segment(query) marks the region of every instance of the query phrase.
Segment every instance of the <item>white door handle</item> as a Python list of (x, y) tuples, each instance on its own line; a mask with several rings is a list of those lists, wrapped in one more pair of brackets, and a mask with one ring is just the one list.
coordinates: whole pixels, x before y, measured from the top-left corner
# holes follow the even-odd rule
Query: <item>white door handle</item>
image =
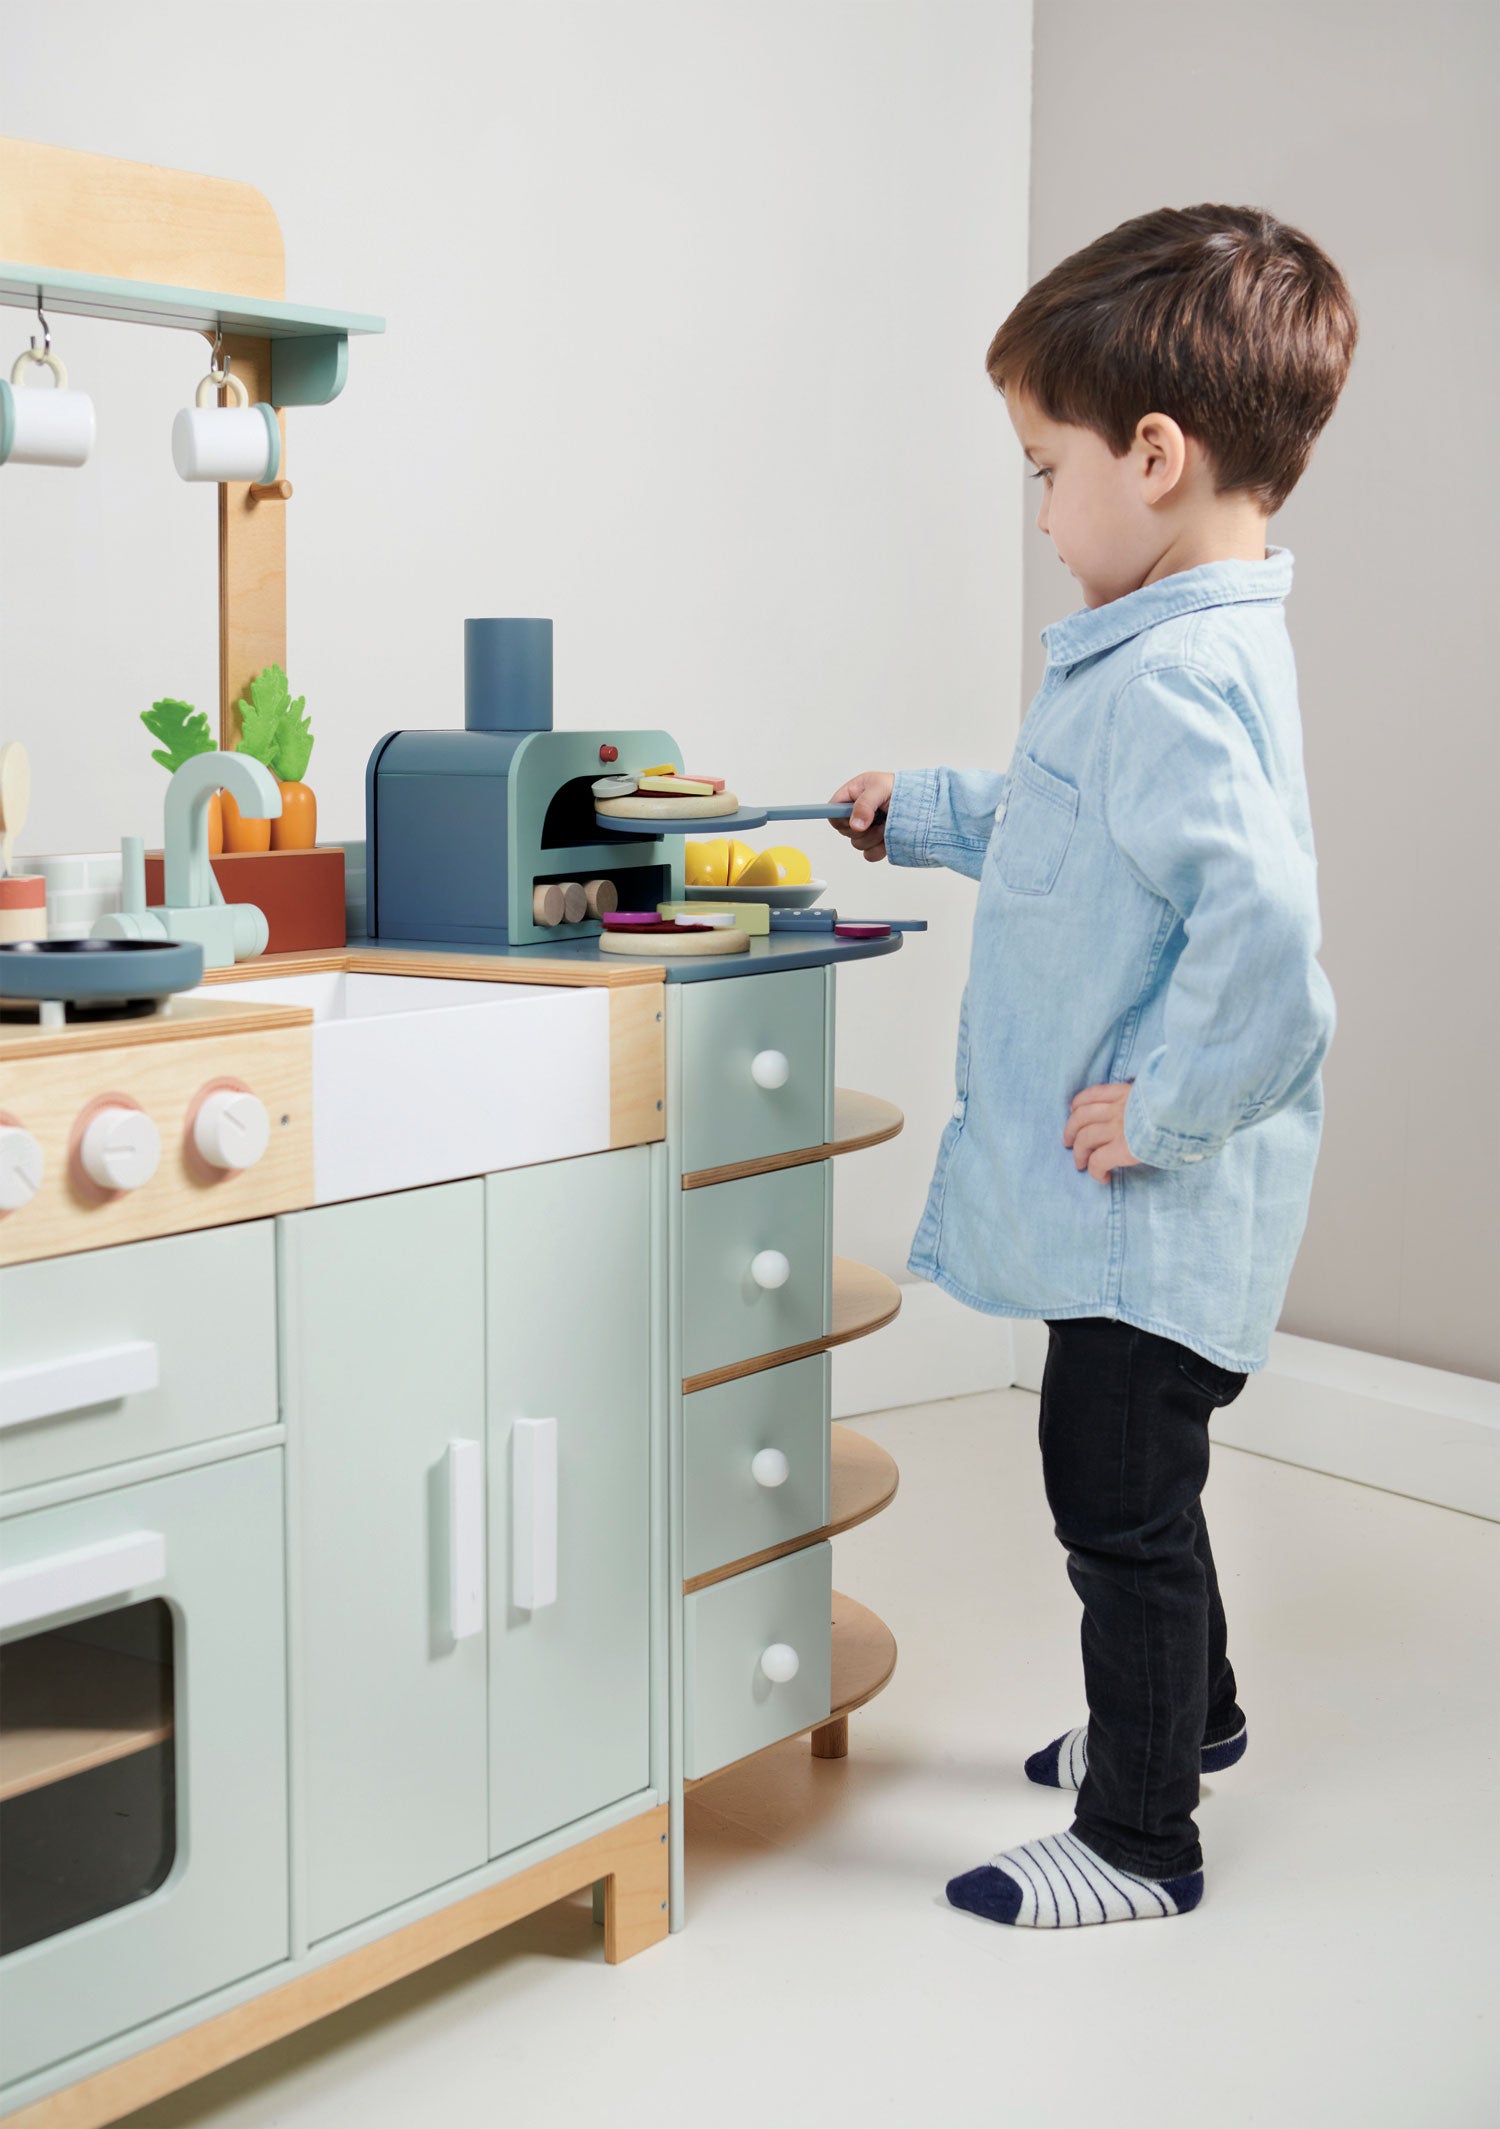
[(767, 1679), (776, 1684), (787, 1683), (796, 1677), (800, 1667), (800, 1659), (795, 1649), (786, 1643), (775, 1643), (765, 1648), (760, 1659), (760, 1667)]
[(0, 1430), (154, 1390), (159, 1384), (159, 1354), (155, 1342), (133, 1341), (66, 1358), (0, 1371)]
[(751, 1474), (757, 1485), (767, 1489), (777, 1489), (787, 1481), (790, 1469), (789, 1462), (784, 1452), (774, 1447), (767, 1447), (757, 1452), (751, 1462)]
[(481, 1444), (477, 1440), (453, 1439), (447, 1446), (447, 1469), (450, 1632), (455, 1642), (482, 1632), (485, 1606), (483, 1465)]
[(754, 1054), (750, 1067), (752, 1079), (756, 1085), (766, 1090), (779, 1089), (787, 1083), (790, 1071), (789, 1061), (785, 1053), (775, 1049), (767, 1049)]
[(33, 1624), (83, 1605), (126, 1595), (162, 1579), (166, 1570), (164, 1538), (157, 1532), (138, 1531), (0, 1570), (0, 1629)]
[(758, 1286), (767, 1291), (778, 1289), (786, 1284), (790, 1277), (791, 1269), (789, 1260), (783, 1252), (772, 1249), (760, 1250), (752, 1259), (750, 1267), (751, 1277)]
[(514, 1421), (512, 1440), (512, 1600), (517, 1608), (534, 1612), (556, 1601), (558, 1582), (558, 1458), (556, 1418), (522, 1419)]

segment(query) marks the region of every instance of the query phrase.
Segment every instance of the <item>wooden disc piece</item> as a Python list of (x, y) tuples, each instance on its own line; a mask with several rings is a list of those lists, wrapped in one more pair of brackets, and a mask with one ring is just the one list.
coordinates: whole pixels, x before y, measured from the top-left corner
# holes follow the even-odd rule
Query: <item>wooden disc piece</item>
[(563, 884), (564, 906), (564, 922), (574, 924), (583, 922), (588, 912), (586, 894), (583, 885), (577, 882), (567, 882)]
[(740, 809), (740, 801), (734, 793), (726, 791), (713, 796), (684, 798), (654, 798), (637, 796), (595, 801), (596, 812), (601, 816), (670, 821), (674, 819), (688, 822), (737, 813)]
[(564, 920), (566, 899), (563, 887), (556, 883), (535, 886), (533, 893), (533, 918), (538, 925), (549, 927), (561, 924)]
[(748, 952), (750, 935), (737, 929), (705, 931), (667, 930), (649, 933), (607, 930), (601, 933), (597, 943), (602, 951), (653, 959), (681, 958), (696, 955), (726, 955)]
[(618, 889), (611, 880), (597, 879), (585, 883), (585, 891), (587, 914), (598, 919), (614, 913), (618, 910)]

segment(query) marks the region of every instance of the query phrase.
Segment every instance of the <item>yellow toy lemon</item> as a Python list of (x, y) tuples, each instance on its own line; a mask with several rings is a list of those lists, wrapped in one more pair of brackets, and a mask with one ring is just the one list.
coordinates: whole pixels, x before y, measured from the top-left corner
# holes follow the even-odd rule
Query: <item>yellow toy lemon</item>
[(805, 885), (812, 880), (811, 864), (806, 854), (800, 850), (786, 846), (777, 846), (760, 853), (736, 877), (737, 884), (754, 886)]
[(739, 884), (747, 868), (755, 861), (756, 853), (745, 843), (733, 838), (728, 845), (728, 869), (727, 880), (717, 881), (712, 884)]
[(698, 842), (687, 841), (684, 858), (685, 884), (692, 886), (722, 887), (729, 884), (730, 845), (725, 838)]

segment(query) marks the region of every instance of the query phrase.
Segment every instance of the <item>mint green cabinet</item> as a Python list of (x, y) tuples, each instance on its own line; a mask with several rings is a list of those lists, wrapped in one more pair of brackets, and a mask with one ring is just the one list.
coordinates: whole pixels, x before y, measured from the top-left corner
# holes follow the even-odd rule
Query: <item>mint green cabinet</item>
[(312, 1942), (483, 1864), (489, 1854), (486, 1773), (486, 1640), (482, 1594), (484, 1387), (484, 1184), (474, 1180), (283, 1216), (279, 1224), (285, 1412), (299, 1568), (293, 1591), (308, 1936)]
[(486, 1180), (490, 1613), (490, 1848), (497, 1855), (649, 1785), (652, 1324), (651, 1266), (651, 1164), (648, 1148), (634, 1148), (494, 1175)]

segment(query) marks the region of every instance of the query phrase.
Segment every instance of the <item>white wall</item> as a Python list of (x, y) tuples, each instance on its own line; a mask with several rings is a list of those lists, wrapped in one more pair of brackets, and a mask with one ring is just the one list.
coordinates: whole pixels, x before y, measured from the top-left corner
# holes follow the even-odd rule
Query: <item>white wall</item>
[[(1500, 13), (1491, 0), (1259, 0), (1037, 0), (1031, 272), (1035, 274), (1132, 213), (1206, 199), (1258, 203), (1313, 234), (1346, 271), (1363, 319), (1352, 381), (1305, 479), (1271, 533), (1298, 557), (1289, 620), (1298, 657), (1329, 973), (1340, 1021), (1326, 1073), (1327, 1125), (1308, 1232), (1288, 1298), (1283, 1330), (1474, 1376), (1500, 1378), (1500, 1110), (1492, 1094), (1500, 1048), (1500, 839), (1495, 831), (1500, 762), (1493, 637), (1500, 458), (1494, 355), (1499, 335), (1495, 94)], [(1027, 680), (1035, 684), (1035, 634), (1076, 600), (1047, 543), (1027, 528)]]
[[(290, 298), (385, 314), (386, 338), (353, 344), (349, 387), (334, 407), (289, 416), (289, 672), (319, 732), (312, 772), (326, 836), (361, 834), (363, 762), (385, 729), (461, 722), (461, 619), (486, 612), (554, 616), (558, 724), (663, 725), (747, 796), (818, 797), (861, 766), (1006, 757), (1014, 731), (1020, 604), (1014, 465), (981, 361), (990, 332), (1025, 284), (1030, 10), (1026, 0), (772, 0), (770, 4), (260, 5), (248, 15), (163, 0), (6, 6), (0, 128), (11, 134), (249, 180), (269, 195), (285, 230)], [(54, 320), (57, 345), (99, 403), (102, 442), (80, 474), (8, 469), (3, 498), (3, 735), (28, 739), (36, 773), (32, 850), (108, 846), (129, 829), (156, 832), (162, 783), (136, 715), (162, 692), (215, 704), (214, 501), (171, 473), (169, 423), (204, 367), (196, 337)], [(895, 1271), (903, 1264), (949, 1092), (972, 888), (950, 877), (874, 874), (825, 829), (813, 846), (845, 912), (928, 914), (935, 930), (888, 965), (852, 972), (842, 987), (840, 1076), (902, 1102), (910, 1130), (894, 1147), (841, 1166), (839, 1247)], [(0, 312), (6, 366), (28, 325)]]

